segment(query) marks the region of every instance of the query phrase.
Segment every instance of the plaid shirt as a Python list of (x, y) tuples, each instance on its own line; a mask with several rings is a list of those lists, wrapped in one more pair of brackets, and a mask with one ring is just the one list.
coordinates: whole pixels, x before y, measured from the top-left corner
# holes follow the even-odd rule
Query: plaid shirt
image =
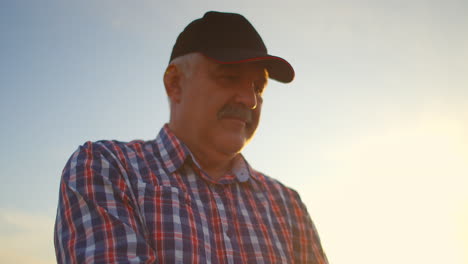
[(295, 191), (287, 188), (277, 181), (253, 170), (240, 155), (232, 171), (217, 181), (210, 179), (197, 163), (188, 148), (165, 125), (154, 141), (134, 141), (127, 143), (112, 141), (87, 142), (73, 154), (63, 171), (54, 239), (58, 263), (249, 263), (327, 263), (316, 231), (304, 205)]

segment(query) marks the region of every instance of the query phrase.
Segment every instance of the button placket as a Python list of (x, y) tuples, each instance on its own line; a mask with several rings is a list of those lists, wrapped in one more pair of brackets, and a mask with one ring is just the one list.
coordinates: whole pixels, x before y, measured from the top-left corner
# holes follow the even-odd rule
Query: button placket
[(219, 184), (212, 184), (211, 186), (213, 191), (213, 195), (215, 199), (218, 213), (220, 217), (223, 234), (223, 236), (227, 239), (229, 239), (229, 236), (227, 236), (227, 232), (229, 229), (228, 219), (227, 214), (226, 206), (228, 206), (225, 199), (226, 198), (224, 194), (224, 186)]

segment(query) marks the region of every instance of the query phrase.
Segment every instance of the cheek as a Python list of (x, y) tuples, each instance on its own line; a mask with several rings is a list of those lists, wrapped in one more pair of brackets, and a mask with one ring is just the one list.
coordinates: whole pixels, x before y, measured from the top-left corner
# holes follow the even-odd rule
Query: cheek
[(222, 109), (222, 105), (219, 101), (212, 97), (208, 97), (198, 101), (196, 107), (195, 107), (190, 111), (194, 111), (193, 115), (197, 115), (198, 118), (200, 122), (207, 123), (211, 126), (213, 125), (213, 122), (217, 121), (218, 112)]
[(257, 100), (257, 106), (255, 110), (254, 111), (255, 117), (256, 115), (258, 119), (260, 117), (262, 108), (263, 100), (260, 96)]

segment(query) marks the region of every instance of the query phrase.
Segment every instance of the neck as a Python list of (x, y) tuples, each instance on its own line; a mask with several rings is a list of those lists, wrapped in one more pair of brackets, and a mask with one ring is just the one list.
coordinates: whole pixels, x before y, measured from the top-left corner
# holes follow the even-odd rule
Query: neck
[(226, 174), (231, 168), (232, 163), (234, 159), (238, 154), (238, 153), (227, 154), (205, 145), (197, 144), (197, 142), (192, 142), (189, 138), (185, 138), (183, 133), (178, 133), (179, 131), (173, 124), (169, 123), (169, 127), (176, 136), (187, 146), (197, 162), (201, 167), (210, 177), (214, 179), (218, 179)]
[(232, 164), (234, 157), (227, 158), (221, 158), (217, 156), (210, 155), (202, 151), (197, 151), (196, 149), (192, 149), (188, 146), (197, 161), (201, 167), (210, 177), (214, 179), (218, 179), (225, 175), (227, 172), (231, 170)]

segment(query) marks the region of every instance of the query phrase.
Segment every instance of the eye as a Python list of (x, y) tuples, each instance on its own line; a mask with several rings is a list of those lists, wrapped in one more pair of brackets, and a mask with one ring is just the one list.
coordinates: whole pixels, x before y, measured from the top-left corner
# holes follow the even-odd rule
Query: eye
[(229, 75), (222, 75), (221, 78), (226, 80), (232, 82), (239, 80), (240, 76), (236, 75), (231, 75), (231, 74)]

